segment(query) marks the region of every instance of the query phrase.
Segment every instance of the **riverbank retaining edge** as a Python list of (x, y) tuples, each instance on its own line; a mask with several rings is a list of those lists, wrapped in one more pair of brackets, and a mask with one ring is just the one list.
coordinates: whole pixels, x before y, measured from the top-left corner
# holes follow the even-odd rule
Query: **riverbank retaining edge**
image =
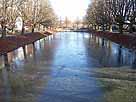
[(17, 49), (17, 48), (22, 47), (29, 44), (34, 43), (36, 41), (48, 36), (48, 32), (47, 35), (45, 32), (44, 34), (37, 32), (33, 32), (35, 33), (27, 33), (23, 35), (8, 36), (2, 39), (0, 39), (0, 55), (2, 55)]
[(97, 36), (99, 36), (107, 39), (111, 41), (116, 43), (125, 47), (136, 51), (136, 37), (129, 35), (122, 34), (110, 32), (96, 31), (89, 31), (92, 33), (96, 35)]

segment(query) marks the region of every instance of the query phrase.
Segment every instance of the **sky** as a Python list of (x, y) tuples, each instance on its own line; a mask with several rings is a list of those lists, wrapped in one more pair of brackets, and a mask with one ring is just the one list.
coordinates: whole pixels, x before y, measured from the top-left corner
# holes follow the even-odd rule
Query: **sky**
[(50, 0), (51, 4), (54, 9), (55, 13), (57, 14), (58, 18), (63, 20), (66, 16), (69, 20), (73, 21), (77, 19), (81, 19), (85, 16), (86, 12), (86, 10), (88, 7), (90, 0)]

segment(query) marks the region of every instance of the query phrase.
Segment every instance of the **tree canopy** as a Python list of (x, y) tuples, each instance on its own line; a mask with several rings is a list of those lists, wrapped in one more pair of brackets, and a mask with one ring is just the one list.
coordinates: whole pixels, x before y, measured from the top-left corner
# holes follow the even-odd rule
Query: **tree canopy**
[(102, 26), (103, 28), (103, 30), (105, 30), (104, 27), (105, 25), (109, 25), (109, 26), (113, 24), (115, 24), (119, 26), (119, 29), (120, 33), (123, 33), (123, 25), (126, 24), (128, 25), (130, 30), (132, 31), (132, 28), (135, 23), (136, 25), (136, 0), (93, 0), (89, 6), (86, 14), (86, 20), (88, 23), (88, 25)]
[(9, 28), (14, 29), (15, 27), (16, 18), (19, 17), (21, 17), (23, 21), (22, 33), (24, 33), (25, 28), (24, 30), (25, 25), (29, 23), (29, 26), (31, 26), (32, 30), (33, 33), (35, 27), (39, 24), (43, 23), (44, 22), (49, 26), (53, 26), (55, 23), (56, 18), (57, 18), (52, 8), (52, 6), (51, 6), (49, 1), (47, 0), (0, 0), (0, 22), (2, 34), (2, 37), (6, 36), (6, 30)]

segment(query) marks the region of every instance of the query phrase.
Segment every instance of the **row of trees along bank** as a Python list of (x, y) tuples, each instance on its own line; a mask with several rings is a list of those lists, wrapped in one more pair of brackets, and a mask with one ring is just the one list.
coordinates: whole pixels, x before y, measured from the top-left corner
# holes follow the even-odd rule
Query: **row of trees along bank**
[(86, 15), (86, 19), (88, 26), (94, 28), (96, 30), (97, 27), (101, 27), (104, 32), (106, 29), (110, 29), (110, 28), (114, 23), (114, 25), (118, 25), (119, 31), (122, 35), (123, 31), (123, 26), (126, 25), (129, 29), (130, 34), (131, 33), (135, 31), (136, 30), (135, 26), (136, 28), (136, 0), (92, 0), (88, 8)]
[(46, 27), (50, 27), (54, 25), (56, 20), (56, 16), (51, 6), (49, 1), (47, 0), (0, 0), (0, 21), (2, 37), (3, 39), (6, 35), (6, 30), (10, 29), (10, 30), (14, 31), (15, 27), (15, 25), (17, 17), (21, 17), (22, 21), (22, 28), (21, 33), (24, 34), (25, 26), (25, 25), (29, 25), (30, 28), (31, 26), (31, 31), (34, 32), (35, 28), (36, 27), (41, 24), (45, 26)]

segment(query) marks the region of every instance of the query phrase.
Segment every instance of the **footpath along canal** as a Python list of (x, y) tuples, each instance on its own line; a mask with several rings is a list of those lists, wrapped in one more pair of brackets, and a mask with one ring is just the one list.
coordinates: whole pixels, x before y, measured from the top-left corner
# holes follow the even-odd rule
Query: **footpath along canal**
[(100, 82), (97, 78), (93, 77), (92, 71), (96, 68), (110, 67), (114, 67), (116, 68), (124, 66), (130, 66), (134, 63), (136, 59), (136, 54), (127, 49), (119, 46), (119, 45), (109, 41), (103, 41), (101, 38), (90, 35), (92, 34), (81, 32), (60, 32), (53, 35), (52, 37), (39, 40), (35, 43), (35, 47), (31, 44), (26, 46), (26, 55), (24, 56), (23, 50), (24, 49), (20, 48), (12, 52), (8, 53), (8, 61), (10, 65), (10, 71), (3, 67), (3, 57), (0, 58), (1, 71), (0, 72), (0, 102), (105, 102), (105, 96), (104, 98), (105, 93), (104, 89), (100, 86)]

